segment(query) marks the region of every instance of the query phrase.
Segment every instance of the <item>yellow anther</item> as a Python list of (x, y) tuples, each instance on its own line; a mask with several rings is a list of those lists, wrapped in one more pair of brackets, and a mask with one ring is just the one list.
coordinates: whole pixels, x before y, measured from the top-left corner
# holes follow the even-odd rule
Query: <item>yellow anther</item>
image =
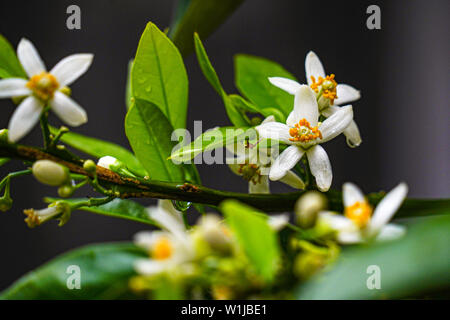
[(322, 139), (322, 135), (320, 131), (317, 126), (313, 127), (312, 128), (310, 124), (306, 119), (302, 119), (298, 122), (300, 123), (295, 124), (295, 127), (289, 129), (289, 133), (292, 138), (288, 139), (291, 141), (296, 142), (307, 142), (312, 141), (318, 139)]
[(345, 216), (351, 220), (361, 228), (365, 227), (369, 221), (371, 217), (373, 209), (372, 208), (366, 201), (362, 201), (364, 202), (356, 202), (352, 205), (345, 208), (345, 213), (344, 211)]
[(45, 72), (40, 73), (42, 74), (34, 75), (26, 85), (30, 90), (32, 90), (34, 95), (38, 98), (43, 101), (47, 101), (53, 97), (55, 91), (59, 88), (59, 84), (56, 78), (52, 74)]
[(323, 97), (329, 99), (331, 104), (335, 101), (333, 100), (337, 98), (337, 93), (336, 91), (337, 83), (334, 78), (335, 78), (335, 74), (332, 74), (327, 76), (324, 78), (319, 76), (317, 82), (315, 78), (316, 77), (312, 76), (311, 77), (312, 82), (310, 86), (317, 94), (319, 91), (319, 87), (321, 87), (323, 91), (322, 94)]
[(165, 237), (161, 237), (155, 244), (153, 248), (152, 256), (156, 259), (159, 260), (164, 260), (169, 258), (172, 256), (173, 248), (171, 243), (169, 239)]

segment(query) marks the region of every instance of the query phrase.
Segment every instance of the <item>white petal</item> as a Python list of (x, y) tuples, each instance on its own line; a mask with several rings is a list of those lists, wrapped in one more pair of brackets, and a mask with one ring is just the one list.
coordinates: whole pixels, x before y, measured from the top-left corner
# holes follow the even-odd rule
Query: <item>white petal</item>
[(373, 216), (369, 223), (367, 227), (367, 231), (370, 237), (377, 234), (391, 219), (401, 205), (407, 195), (408, 189), (407, 185), (405, 183), (401, 183), (388, 193), (380, 202), (375, 209)]
[(336, 88), (336, 92), (338, 99), (337, 97), (334, 101), (334, 105), (340, 105), (344, 104), (358, 100), (361, 96), (359, 91), (351, 86), (350, 85), (342, 84), (338, 84)]
[(345, 232), (358, 232), (359, 230), (358, 226), (351, 220), (344, 216), (328, 211), (323, 211), (319, 213), (317, 223), (326, 225), (330, 228), (336, 231)]
[(293, 110), (289, 115), (286, 121), (286, 124), (290, 127), (294, 127), (297, 122), (298, 124), (298, 119), (297, 121), (296, 116)]
[(292, 169), (300, 160), (304, 153), (304, 150), (299, 147), (295, 146), (290, 146), (284, 150), (276, 159), (271, 167), (269, 176), (270, 180), (278, 180), (284, 177), (290, 169)]
[(269, 216), (268, 223), (271, 228), (276, 231), (278, 231), (284, 228), (289, 222), (289, 215), (287, 214), (277, 214), (279, 215), (275, 215)]
[(254, 194), (266, 194), (270, 193), (268, 177), (267, 175), (263, 175), (262, 177), (261, 175), (261, 182), (259, 183), (254, 184), (253, 182), (249, 182), (249, 193)]
[(53, 98), (50, 102), (53, 111), (67, 124), (71, 126), (78, 126), (87, 122), (87, 115), (84, 109), (80, 106), (74, 101), (70, 98), (61, 92), (56, 91)]
[(270, 83), (279, 88), (287, 92), (292, 95), (295, 95), (301, 85), (296, 81), (287, 78), (279, 77), (270, 77), (269, 79)]
[(294, 114), (290, 120), (296, 123), (302, 119), (306, 119), (313, 127), (317, 125), (319, 116), (319, 111), (317, 103), (316, 96), (314, 92), (311, 88), (306, 85), (301, 85), (297, 92), (295, 96), (294, 105)]
[(312, 76), (314, 76), (317, 82), (318, 77), (320, 77), (325, 78), (326, 76), (323, 66), (320, 60), (316, 54), (314, 52), (310, 51), (307, 55), (305, 61), (305, 68), (308, 85), (312, 84), (311, 77)]
[(266, 117), (262, 122), (261, 124), (270, 123), (270, 122), (274, 122), (276, 121), (274, 115), (269, 115), (271, 116)]
[(150, 249), (153, 245), (155, 241), (155, 233), (158, 231), (152, 231), (154, 232), (148, 231), (142, 231), (137, 233), (136, 233), (133, 240), (134, 244), (138, 246), (147, 250), (151, 250)]
[(256, 129), (258, 132), (261, 138), (268, 139), (278, 140), (288, 144), (292, 144), (292, 141), (289, 140), (291, 137), (289, 133), (289, 127), (285, 124), (277, 122), (270, 122), (268, 123), (262, 124), (256, 127)]
[(292, 171), (288, 171), (285, 176), (280, 179), (279, 181), (288, 185), (294, 188), (299, 189), (304, 189), (305, 187), (305, 185), (302, 179)]
[(355, 244), (359, 243), (364, 242), (364, 240), (360, 232), (356, 231), (354, 232), (339, 232), (337, 236), (337, 241), (342, 244)]
[(164, 260), (161, 261), (152, 259), (140, 259), (136, 261), (135, 265), (135, 269), (137, 273), (144, 275), (154, 275), (160, 273), (164, 271), (168, 268), (169, 264)]
[(349, 125), (343, 132), (343, 133), (346, 137), (346, 139), (348, 146), (353, 148), (358, 147), (361, 143), (362, 141), (358, 126), (356, 124), (354, 120), (352, 120)]
[(39, 55), (39, 54), (34, 46), (28, 39), (22, 38), (18, 46), (17, 51), (17, 55), (20, 62), (25, 71), (30, 78), (35, 75), (39, 74), (46, 71), (45, 65)]
[(323, 192), (328, 191), (331, 185), (332, 179), (332, 170), (330, 161), (326, 152), (320, 145), (316, 145), (307, 150), (307, 155), (310, 169), (312, 174), (315, 178), (318, 189)]
[(159, 200), (158, 205), (147, 208), (148, 213), (150, 218), (158, 223), (158, 225), (180, 238), (184, 238), (185, 228), (184, 223), (182, 219), (181, 213), (174, 208), (170, 200)]
[(4, 98), (15, 97), (23, 96), (31, 94), (31, 91), (26, 87), (27, 81), (23, 79), (17, 78), (8, 78), (10, 79), (6, 79), (0, 80), (0, 98)]
[(9, 122), (8, 133), (9, 140), (12, 142), (16, 142), (28, 133), (34, 126), (38, 122), (43, 109), (43, 106), (39, 100), (32, 96), (30, 96), (23, 101), (17, 108)]
[(363, 203), (366, 202), (365, 196), (364, 195), (360, 189), (354, 184), (349, 182), (343, 184), (343, 203), (344, 207), (348, 207), (353, 205), (357, 202)]
[[(348, 146), (352, 147), (352, 148), (356, 147), (360, 145), (362, 141), (359, 130), (354, 120), (352, 120), (345, 130), (343, 132), (346, 137), (347, 142)], [(336, 106), (331, 106), (329, 107), (324, 109), (320, 112), (326, 117), (330, 117), (341, 109), (340, 107)]]
[(348, 106), (340, 107), (338, 111), (333, 114), (323, 122), (319, 129), (321, 132), (323, 137), (320, 143), (326, 142), (334, 138), (344, 131), (348, 126), (353, 118), (353, 113), (352, 106)]
[(74, 54), (63, 59), (58, 63), (54, 67), (50, 72), (58, 81), (61, 87), (69, 85), (72, 83), (87, 71), (91, 64), (93, 59), (93, 54)]
[(386, 224), (380, 231), (376, 238), (376, 241), (391, 241), (399, 238), (405, 235), (407, 229), (403, 226), (395, 224)]

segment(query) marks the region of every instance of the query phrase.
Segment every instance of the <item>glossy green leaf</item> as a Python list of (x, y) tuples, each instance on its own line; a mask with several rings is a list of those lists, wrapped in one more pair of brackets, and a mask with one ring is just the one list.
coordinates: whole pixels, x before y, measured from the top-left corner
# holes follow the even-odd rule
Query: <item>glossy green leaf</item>
[[(144, 251), (129, 243), (110, 243), (91, 245), (73, 250), (58, 257), (22, 277), (0, 295), (0, 299), (23, 300), (50, 300), (55, 299), (59, 300), (72, 299), (114, 299), (130, 297), (128, 286), (129, 278), (135, 275), (133, 264), (137, 259), (147, 257)], [(67, 283), (72, 284), (70, 277), (73, 273), (69, 266), (76, 266), (80, 267), (81, 283), (81, 288), (72, 290), (68, 288)]]
[(22, 67), (16, 55), (15, 51), (7, 39), (0, 34), (0, 78), (18, 77), (22, 78), (26, 78), (27, 76)]
[(283, 112), (286, 117), (293, 109), (294, 97), (288, 93), (271, 84), (268, 79), (270, 77), (283, 77), (296, 80), (294, 76), (277, 63), (264, 58), (247, 55), (237, 55), (235, 58), (235, 78), (236, 86), (242, 94), (261, 110), (267, 108), (276, 108)]
[[(399, 240), (367, 246), (358, 246), (345, 249), (336, 264), (329, 272), (321, 274), (298, 288), (297, 299), (387, 299), (412, 298), (430, 292), (448, 289), (450, 285), (450, 252), (448, 248), (450, 241), (450, 215), (414, 219), (415, 222), (408, 226), (406, 236)], [(368, 289), (367, 283), (376, 271), (367, 271), (369, 266), (378, 266), (380, 273), (380, 289)]]
[[(98, 158), (109, 155), (114, 157), (126, 164), (130, 171), (140, 176), (144, 176), (148, 175), (146, 171), (136, 157), (128, 150), (120, 146), (113, 143), (72, 132), (68, 132), (62, 136), (60, 140), (70, 146), (85, 153)], [(59, 130), (50, 126), (50, 130), (52, 134), (56, 134)]]
[(230, 120), (235, 126), (239, 127), (248, 126), (249, 123), (246, 119), (245, 115), (238, 110), (233, 104), (231, 100), (223, 88), (221, 83), (208, 57), (205, 49), (197, 33), (195, 33), (194, 36), (195, 48), (198, 62), (203, 73), (206, 78), (211, 85), (215, 90), (221, 97), (225, 106), (226, 111), (228, 116)]
[[(110, 202), (99, 206), (86, 207), (82, 207), (76, 210), (80, 210), (98, 214), (111, 217), (124, 219), (152, 225), (155, 225), (154, 221), (150, 219), (147, 211), (145, 207), (138, 203), (134, 201), (125, 199), (115, 199)], [(87, 200), (82, 198), (76, 199), (77, 198), (69, 199), (63, 199), (47, 197), (45, 200), (46, 203), (51, 203), (60, 200), (71, 203), (76, 203)]]
[(137, 99), (145, 100), (151, 102), (161, 110), (175, 129), (181, 128), (185, 128), (186, 120), (188, 92), (188, 80), (182, 57), (175, 46), (166, 35), (157, 28), (153, 23), (149, 23), (144, 31), (140, 40), (136, 55), (132, 69), (131, 78), (133, 96)]
[(192, 36), (194, 32), (198, 32), (202, 38), (206, 38), (224, 22), (245, 0), (191, 0), (188, 5), (187, 1), (182, 1), (182, 6), (175, 17), (175, 21), (172, 23), (172, 27), (169, 34), (180, 51), (185, 56), (189, 54), (193, 51), (194, 47)]
[(284, 122), (286, 121), (286, 117), (279, 109), (275, 108), (259, 108), (249, 101), (248, 101), (239, 95), (235, 94), (230, 94), (229, 97), (231, 101), (231, 102), (236, 108), (252, 113), (258, 113), (262, 114), (265, 118), (272, 115), (275, 117), (276, 121), (285, 123)]
[(10, 161), (12, 159), (8, 158), (0, 158), (0, 167), (4, 165)]
[(255, 137), (255, 131), (248, 128), (219, 127), (218, 127), (217, 128), (211, 129), (205, 132), (188, 145), (187, 145), (176, 150), (171, 154), (170, 159), (173, 159), (182, 162), (190, 160), (194, 158), (201, 153), (219, 148), (222, 148), (227, 145), (242, 141), (247, 138), (254, 139)]
[(184, 177), (182, 168), (168, 159), (175, 144), (171, 139), (173, 129), (170, 123), (161, 111), (153, 103), (143, 100), (136, 99), (134, 103), (128, 112), (125, 121), (125, 130), (131, 146), (136, 156), (149, 173), (151, 179), (163, 181), (184, 182)]
[(233, 200), (226, 200), (220, 205), (220, 209), (224, 214), (227, 222), (242, 248), (255, 269), (263, 278), (269, 281), (273, 279), (277, 271), (278, 264), (280, 257), (280, 250), (276, 233), (268, 224), (267, 217), (253, 208)]

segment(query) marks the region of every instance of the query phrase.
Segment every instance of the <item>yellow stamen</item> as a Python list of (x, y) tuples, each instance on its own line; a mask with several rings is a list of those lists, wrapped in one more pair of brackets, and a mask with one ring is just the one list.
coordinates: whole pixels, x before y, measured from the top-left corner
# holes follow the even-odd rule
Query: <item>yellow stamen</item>
[(335, 78), (335, 74), (332, 74), (325, 77), (326, 78), (320, 77), (318, 78), (317, 83), (314, 76), (311, 76), (312, 83), (310, 86), (317, 94), (319, 91), (319, 87), (322, 87), (323, 93), (322, 91), (322, 96), (325, 98), (329, 99), (331, 104), (335, 101), (333, 100), (337, 98), (337, 93), (336, 91), (337, 83), (334, 78)]
[(365, 227), (369, 221), (371, 217), (373, 209), (372, 208), (366, 201), (362, 201), (364, 202), (356, 202), (352, 205), (345, 208), (345, 212), (344, 213), (346, 217), (350, 219), (361, 228)]
[(153, 251), (153, 257), (158, 260), (164, 260), (171, 257), (172, 256), (173, 248), (171, 243), (169, 239), (165, 237), (163, 237), (157, 241), (154, 246)]
[(302, 119), (292, 128), (290, 128), (289, 133), (292, 138), (288, 139), (291, 141), (296, 142), (307, 142), (312, 141), (318, 139), (322, 139), (322, 135), (320, 131), (317, 126), (313, 127), (312, 128), (310, 124), (306, 119)]
[(53, 97), (55, 91), (59, 88), (59, 84), (56, 78), (52, 74), (45, 72), (40, 73), (42, 74), (34, 75), (26, 85), (30, 90), (32, 90), (34, 95), (38, 98), (43, 101), (47, 101)]

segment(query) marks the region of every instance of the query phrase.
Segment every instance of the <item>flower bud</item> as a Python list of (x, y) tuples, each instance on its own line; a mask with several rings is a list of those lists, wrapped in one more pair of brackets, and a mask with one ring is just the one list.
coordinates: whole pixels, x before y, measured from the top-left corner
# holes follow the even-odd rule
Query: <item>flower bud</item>
[(84, 170), (85, 170), (89, 173), (95, 173), (97, 168), (97, 167), (94, 161), (93, 161), (89, 159), (85, 161), (83, 165)]
[(48, 160), (39, 160), (34, 163), (32, 168), (32, 172), (35, 178), (40, 182), (47, 185), (54, 186), (60, 186), (67, 183), (70, 177), (68, 168), (55, 162)]
[(262, 120), (260, 117), (253, 117), (250, 121), (252, 126), (259, 126), (257, 125), (261, 124)]
[(129, 171), (126, 165), (126, 164), (111, 156), (105, 156), (101, 158), (100, 158), (97, 164), (99, 166), (108, 169), (112, 171), (123, 175), (127, 175), (133, 177), (135, 177), (135, 175)]
[(296, 203), (295, 208), (295, 212), (297, 220), (298, 225), (304, 228), (309, 228), (315, 225), (318, 213), (326, 208), (327, 204), (327, 200), (325, 196), (321, 193), (317, 191), (309, 191), (300, 197)]
[(45, 222), (52, 219), (57, 218), (60, 220), (59, 226), (64, 225), (69, 219), (71, 215), (71, 209), (70, 205), (61, 201), (57, 201), (57, 202), (50, 204), (47, 208), (39, 210), (31, 209), (24, 210), (24, 214), (28, 217), (24, 220), (30, 228), (33, 228), (40, 225)]
[(63, 198), (67, 198), (73, 195), (73, 194), (75, 190), (71, 185), (67, 184), (65, 185), (63, 185), (58, 188), (58, 195)]
[(0, 143), (8, 143), (8, 129), (1, 129), (0, 132)]
[(197, 228), (197, 232), (198, 231), (203, 240), (207, 242), (212, 250), (217, 251), (224, 253), (228, 252), (231, 247), (231, 240), (228, 229), (222, 225), (220, 219), (214, 215), (210, 214), (201, 218), (200, 222)]
[(8, 196), (4, 195), (6, 196), (0, 197), (0, 211), (5, 212), (11, 209), (13, 204), (13, 200)]

